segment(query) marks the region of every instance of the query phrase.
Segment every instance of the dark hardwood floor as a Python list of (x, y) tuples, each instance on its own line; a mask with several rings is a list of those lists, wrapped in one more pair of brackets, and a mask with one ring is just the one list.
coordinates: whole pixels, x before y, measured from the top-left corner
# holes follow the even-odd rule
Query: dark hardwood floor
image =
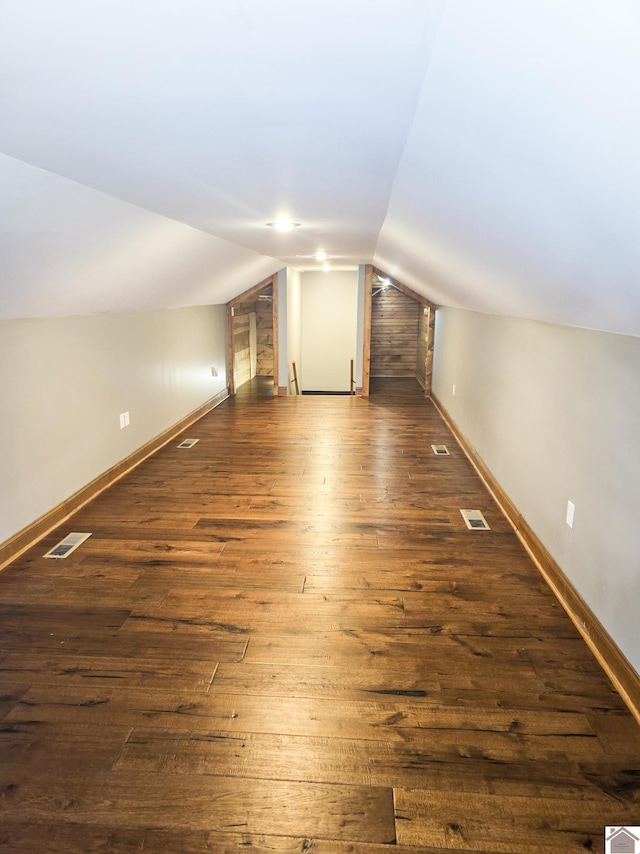
[[(604, 825), (640, 824), (640, 729), (557, 602), (431, 404), (416, 393), (382, 382), (370, 399), (331, 396), (274, 398), (267, 384), (245, 387), (184, 434), (200, 440), (191, 450), (178, 449), (175, 440), (0, 573), (0, 849), (12, 852), (313, 852), (317, 854), (380, 854), (384, 852), (565, 852), (604, 851)], [(93, 535), (66, 560), (44, 560), (41, 555), (71, 530)], [(492, 530), (467, 531), (460, 507), (481, 508)], [(451, 456), (435, 457), (430, 444), (448, 444)]]

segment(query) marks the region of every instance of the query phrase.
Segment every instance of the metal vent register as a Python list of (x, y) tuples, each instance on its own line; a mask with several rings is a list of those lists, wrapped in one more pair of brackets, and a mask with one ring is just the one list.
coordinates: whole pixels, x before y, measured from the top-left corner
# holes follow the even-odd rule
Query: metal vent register
[(446, 445), (435, 445), (431, 445), (434, 454), (439, 455), (451, 455)]
[(184, 449), (192, 448), (200, 439), (185, 439), (176, 447)]
[(87, 539), (91, 536), (91, 533), (82, 533), (72, 532), (46, 553), (42, 556), (46, 558), (61, 559), (65, 558), (70, 554)]
[(489, 526), (480, 510), (470, 509), (460, 509), (460, 512), (468, 528), (476, 530), (490, 530)]

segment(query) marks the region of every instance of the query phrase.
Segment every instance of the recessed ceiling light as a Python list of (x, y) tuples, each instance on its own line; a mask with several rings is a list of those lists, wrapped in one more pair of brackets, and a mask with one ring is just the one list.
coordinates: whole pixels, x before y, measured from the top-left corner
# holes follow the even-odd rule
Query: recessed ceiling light
[(331, 265), (328, 263), (324, 263), (322, 267), (322, 270), (325, 272), (329, 272), (331, 269)]
[(327, 260), (327, 256), (326, 252), (322, 251), (318, 251), (315, 256), (316, 261), (321, 262), (325, 261)]
[(273, 222), (266, 223), (267, 226), (274, 228), (279, 231), (289, 231), (295, 228), (300, 227), (301, 224), (297, 222), (294, 222), (288, 219), (280, 219)]

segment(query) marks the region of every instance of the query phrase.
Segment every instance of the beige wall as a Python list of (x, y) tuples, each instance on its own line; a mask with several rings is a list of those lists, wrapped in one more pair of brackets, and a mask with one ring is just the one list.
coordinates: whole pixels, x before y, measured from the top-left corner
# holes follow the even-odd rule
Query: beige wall
[[(303, 273), (287, 267), (278, 274), (279, 299), (279, 331), (280, 377), (287, 377), (289, 394), (294, 393), (292, 364), (295, 360), (301, 390), (348, 390), (350, 358), (355, 358), (355, 378), (357, 386), (362, 385), (362, 365), (365, 289), (365, 268), (362, 264), (357, 271), (334, 273)], [(338, 341), (342, 349), (348, 348), (346, 386), (343, 367), (345, 357), (343, 352), (336, 358), (341, 361), (337, 372), (337, 383), (345, 386), (334, 389), (302, 385), (305, 361), (303, 351), (311, 358), (312, 373), (305, 378), (325, 383), (322, 363), (327, 357), (326, 341)], [(347, 313), (346, 320), (340, 313), (344, 308)], [(336, 298), (336, 304), (329, 304), (329, 300)]]
[[(640, 342), (638, 338), (442, 308), (437, 313), (434, 392), (575, 587), (635, 667), (640, 671), (640, 517)], [(574, 528), (570, 530), (565, 521), (568, 499), (576, 505)]]
[[(129, 313), (0, 322), (0, 397), (2, 404), (0, 423), (0, 538), (2, 542), (225, 388), (225, 310), (222, 305)], [(120, 430), (119, 415), (129, 410), (131, 426)], [(216, 367), (219, 376), (213, 378), (211, 368)]]
[(302, 368), (301, 345), (302, 288), (302, 274), (288, 267), (286, 273), (286, 283), (285, 298), (280, 296), (279, 305), (284, 305), (286, 312), (286, 323), (280, 327), (286, 332), (286, 344), (281, 349), (284, 359), (284, 363), (280, 376), (288, 378), (289, 383), (288, 388), (289, 393), (295, 392), (292, 363), (295, 362), (299, 378)]
[(349, 391), (350, 379), (350, 360), (357, 358), (358, 308), (358, 271), (326, 273), (307, 272), (302, 275), (301, 346), (301, 389), (316, 391)]

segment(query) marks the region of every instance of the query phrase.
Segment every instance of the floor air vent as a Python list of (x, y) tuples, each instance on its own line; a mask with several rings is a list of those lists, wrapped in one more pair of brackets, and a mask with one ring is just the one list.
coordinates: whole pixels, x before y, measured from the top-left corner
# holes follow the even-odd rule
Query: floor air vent
[(466, 524), (469, 529), (490, 530), (490, 528), (480, 510), (466, 509), (461, 509), (460, 511)]
[(42, 557), (46, 558), (61, 559), (65, 558), (70, 554), (87, 539), (91, 536), (91, 533), (74, 533), (70, 534), (51, 549)]
[(192, 448), (200, 439), (185, 439), (176, 447), (184, 449)]
[(431, 445), (433, 451), (435, 455), (451, 455), (446, 445), (435, 445)]

